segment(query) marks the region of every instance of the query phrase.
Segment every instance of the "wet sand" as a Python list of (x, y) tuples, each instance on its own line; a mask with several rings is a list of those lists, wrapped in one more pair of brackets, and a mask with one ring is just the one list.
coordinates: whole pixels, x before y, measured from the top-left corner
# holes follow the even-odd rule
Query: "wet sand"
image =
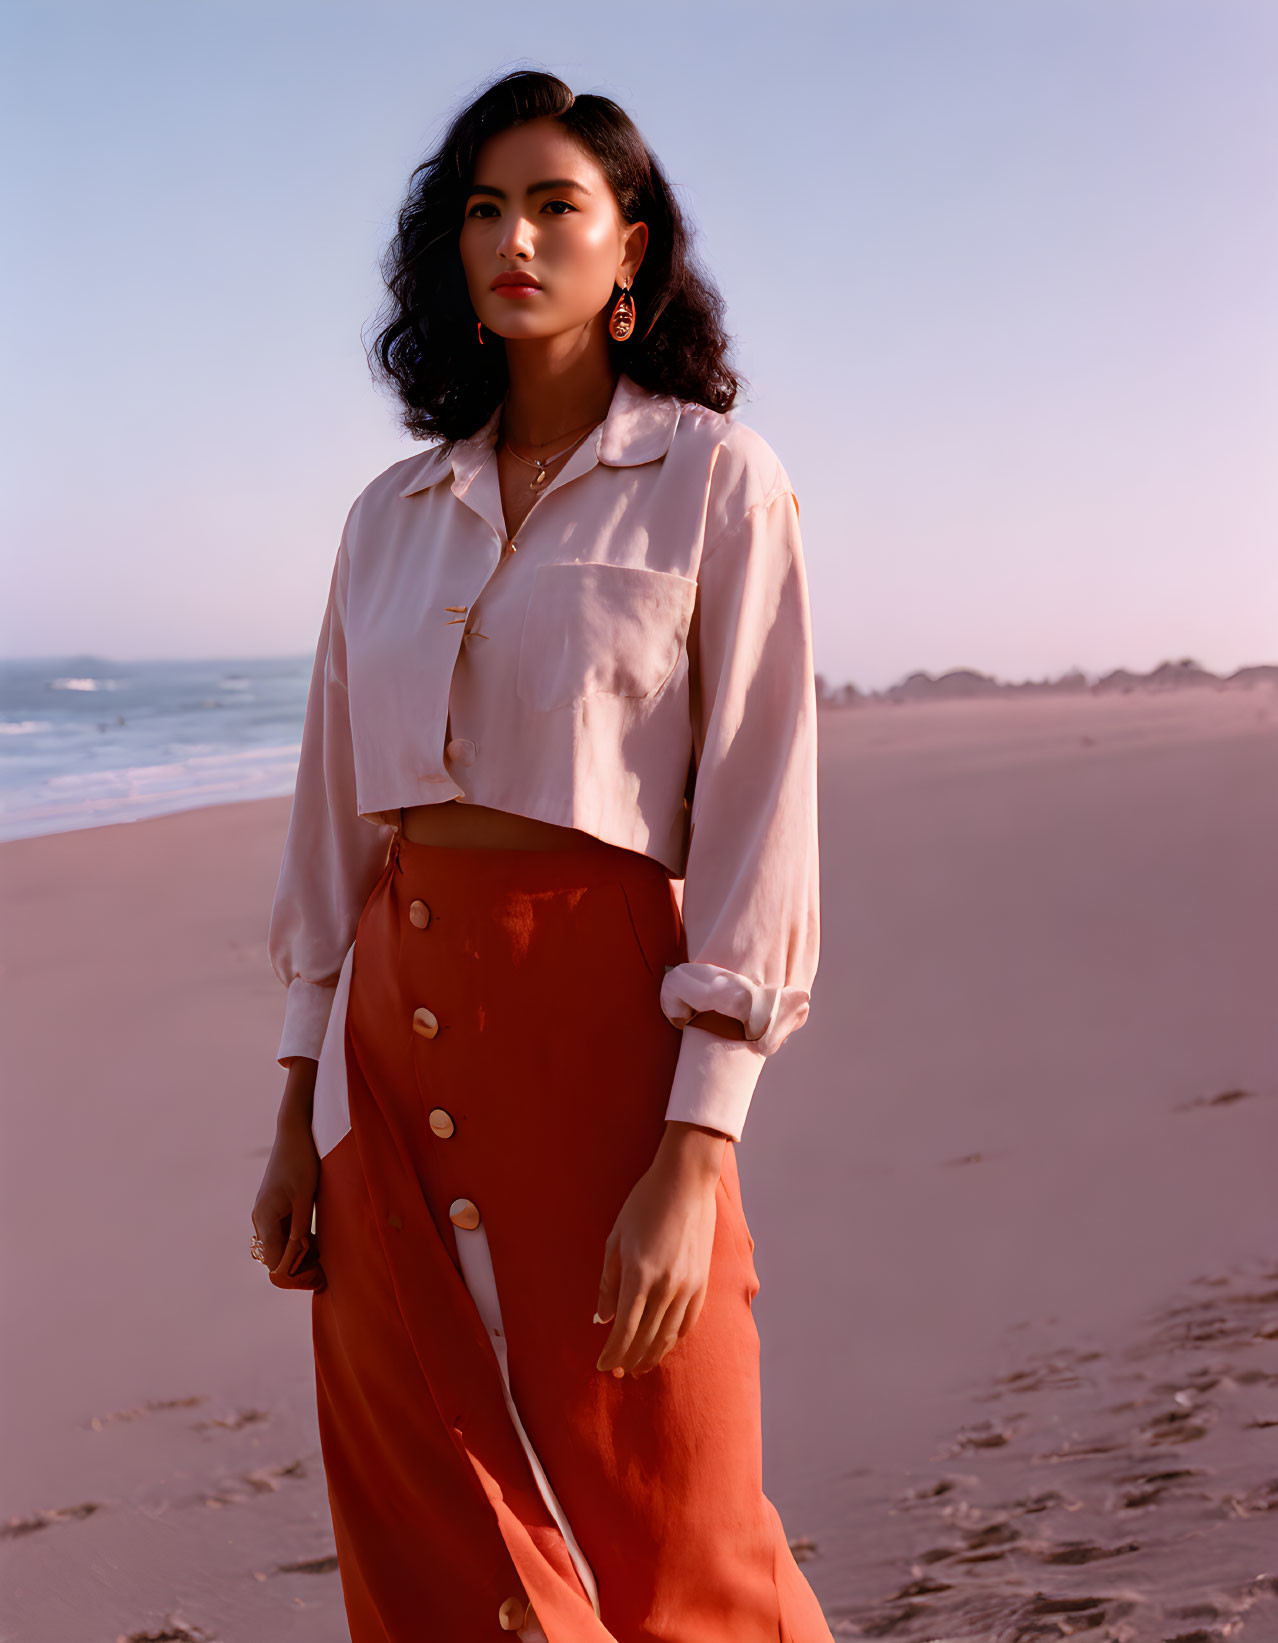
[[(1278, 701), (1271, 690), (1210, 690), (871, 706), (822, 714), (823, 953), (809, 1021), (766, 1068), (737, 1154), (760, 1280), (766, 1482), (837, 1637), (1006, 1642), (1080, 1635), (1122, 1643), (1278, 1641), (1278, 867)], [(346, 1635), (313, 1408), (308, 1296), (275, 1291), (249, 1255), (250, 1217), (285, 1074), (273, 1061), (284, 997), (266, 959), (265, 934), (290, 801), (263, 800), (0, 845), (4, 1255), (0, 1635), (19, 1643), (190, 1638), (228, 1643), (336, 1643)]]

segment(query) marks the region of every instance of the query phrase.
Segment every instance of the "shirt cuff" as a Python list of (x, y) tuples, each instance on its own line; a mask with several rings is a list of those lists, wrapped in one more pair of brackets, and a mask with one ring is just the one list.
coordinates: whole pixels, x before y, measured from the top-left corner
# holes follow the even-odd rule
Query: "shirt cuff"
[(329, 1018), (337, 989), (337, 984), (323, 985), (308, 982), (296, 976), (287, 989), (284, 1025), (277, 1055), (280, 1064), (287, 1066), (292, 1057), (306, 1057), (318, 1062)]
[(766, 1058), (750, 1040), (723, 1037), (690, 1023), (682, 1029), (682, 1040), (665, 1115), (666, 1120), (683, 1121), (719, 1130), (735, 1141), (740, 1140), (754, 1090)]

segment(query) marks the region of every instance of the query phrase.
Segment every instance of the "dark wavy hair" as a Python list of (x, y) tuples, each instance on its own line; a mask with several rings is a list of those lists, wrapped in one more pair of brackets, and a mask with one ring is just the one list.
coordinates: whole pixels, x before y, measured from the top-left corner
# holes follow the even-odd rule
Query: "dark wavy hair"
[(502, 399), (510, 381), (503, 346), (480, 345), (459, 248), (459, 236), (478, 151), (487, 137), (538, 118), (553, 117), (592, 155), (610, 183), (625, 222), (645, 222), (649, 238), (633, 287), (639, 323), (625, 343), (608, 338), (613, 366), (642, 386), (722, 411), (731, 410), (744, 382), (725, 361), (729, 340), (722, 326), (723, 298), (692, 258), (688, 228), (664, 173), (628, 115), (613, 100), (594, 94), (575, 95), (563, 81), (545, 71), (517, 70), (495, 80), (454, 117), (438, 149), (414, 169), (393, 238), (380, 263), (388, 294), (368, 358), (375, 377), (387, 383), (402, 403), (401, 424), (417, 438), (442, 437), (446, 446), (479, 430)]

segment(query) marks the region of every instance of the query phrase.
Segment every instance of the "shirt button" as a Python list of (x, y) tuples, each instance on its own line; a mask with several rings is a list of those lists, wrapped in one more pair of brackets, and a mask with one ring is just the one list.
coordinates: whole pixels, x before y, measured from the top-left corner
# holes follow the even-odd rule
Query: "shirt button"
[(434, 1135), (440, 1138), (450, 1138), (454, 1132), (454, 1122), (451, 1116), (445, 1109), (435, 1108), (430, 1111), (428, 1118), (429, 1125)]
[(429, 906), (423, 900), (417, 899), (410, 904), (408, 915), (410, 922), (417, 928), (425, 928), (430, 924), (431, 912)]
[(452, 761), (462, 765), (467, 766), (474, 762), (476, 751), (476, 744), (471, 740), (463, 738), (453, 738), (446, 744), (445, 756)]
[(416, 1009), (413, 1016), (413, 1031), (428, 1038), (432, 1038), (438, 1033), (438, 1020), (429, 1009), (423, 1006)]
[(477, 1206), (468, 1198), (459, 1198), (452, 1201), (449, 1210), (450, 1221), (456, 1226), (466, 1229), (474, 1229), (479, 1226), (481, 1218)]
[(526, 1604), (521, 1598), (513, 1597), (503, 1602), (498, 1612), (499, 1623), (502, 1629), (509, 1631), (521, 1629), (525, 1623)]

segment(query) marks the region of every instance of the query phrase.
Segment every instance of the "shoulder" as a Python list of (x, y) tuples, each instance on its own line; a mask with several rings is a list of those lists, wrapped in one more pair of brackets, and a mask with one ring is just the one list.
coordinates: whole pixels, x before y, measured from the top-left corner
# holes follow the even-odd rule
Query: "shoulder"
[(680, 401), (680, 415), (671, 453), (696, 465), (705, 476), (706, 515), (705, 538), (707, 543), (732, 526), (741, 522), (753, 508), (765, 505), (793, 489), (789, 475), (771, 444), (735, 411), (717, 412), (695, 402)]
[(432, 444), (390, 464), (367, 482), (350, 504), (342, 536), (343, 543), (348, 553), (353, 552), (361, 534), (377, 538), (391, 513), (405, 494), (434, 482), (450, 465), (440, 457), (438, 445)]
[(437, 477), (436, 470), (450, 466), (443, 458), (438, 443), (424, 445), (417, 451), (392, 463), (368, 481), (355, 499), (351, 509), (352, 515), (366, 514), (394, 503), (409, 489), (423, 488)]

